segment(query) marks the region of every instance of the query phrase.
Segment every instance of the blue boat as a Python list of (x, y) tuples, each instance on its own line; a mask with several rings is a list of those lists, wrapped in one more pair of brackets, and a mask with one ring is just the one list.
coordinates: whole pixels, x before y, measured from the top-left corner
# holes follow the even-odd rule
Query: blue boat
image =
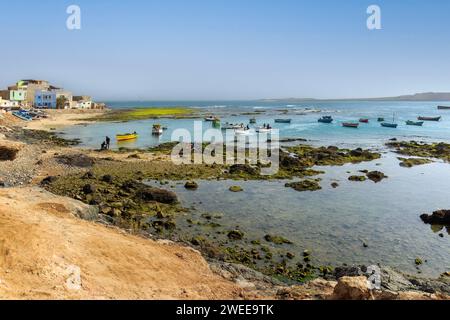
[(320, 123), (326, 123), (328, 124), (333, 122), (333, 118), (330, 116), (324, 116), (317, 121)]
[(12, 113), (13, 115), (22, 120), (28, 121), (32, 121), (33, 119), (27, 112), (23, 111), (16, 111)]
[(285, 123), (290, 124), (292, 121), (292, 119), (275, 119), (275, 123)]
[(397, 128), (398, 126), (398, 124), (392, 123), (381, 123), (381, 126), (391, 128)]

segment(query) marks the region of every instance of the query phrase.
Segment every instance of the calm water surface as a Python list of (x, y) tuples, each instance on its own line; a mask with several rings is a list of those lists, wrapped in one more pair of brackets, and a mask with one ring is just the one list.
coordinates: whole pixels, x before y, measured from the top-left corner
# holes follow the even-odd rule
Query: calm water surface
[[(285, 181), (260, 182), (200, 181), (200, 188), (194, 192), (187, 191), (180, 185), (175, 187), (185, 207), (195, 206), (197, 215), (207, 212), (215, 212), (224, 214), (221, 224), (232, 227), (239, 225), (249, 237), (263, 237), (266, 233), (280, 234), (294, 242), (292, 251), (313, 250), (315, 263), (327, 264), (354, 263), (380, 263), (413, 273), (417, 272), (413, 260), (418, 257), (428, 261), (421, 269), (425, 275), (436, 276), (450, 268), (449, 233), (445, 230), (433, 229), (420, 221), (420, 214), (450, 207), (450, 165), (440, 162), (408, 169), (400, 167), (396, 155), (382, 147), (389, 138), (396, 137), (400, 139), (450, 142), (450, 111), (438, 111), (436, 106), (447, 103), (425, 102), (310, 102), (292, 105), (255, 102), (182, 102), (170, 104), (198, 108), (206, 114), (220, 115), (222, 122), (247, 123), (251, 116), (238, 114), (256, 111), (266, 112), (256, 116), (258, 124), (269, 123), (280, 130), (281, 137), (306, 138), (313, 144), (376, 148), (384, 152), (382, 159), (369, 163), (321, 168), (327, 173), (321, 176), (323, 189), (315, 192), (298, 192), (284, 187)], [(180, 128), (192, 130), (194, 120), (163, 120), (157, 121), (170, 129), (157, 139), (150, 134), (154, 120), (137, 121), (125, 123), (99, 123), (68, 128), (63, 132), (66, 138), (81, 138), (83, 147), (98, 148), (106, 135), (112, 137), (121, 132), (137, 131), (140, 135), (139, 139), (131, 143), (119, 145), (114, 143), (112, 147), (147, 147), (170, 141), (173, 130)], [(382, 171), (390, 177), (378, 184), (369, 181), (360, 183), (347, 181), (348, 176), (365, 169)], [(443, 115), (443, 121), (426, 123), (423, 127), (405, 126), (405, 120), (415, 120), (419, 115), (430, 116)], [(370, 124), (362, 124), (358, 130), (342, 128), (341, 121), (356, 121), (361, 117), (370, 118)], [(167, 106), (168, 102), (109, 103), (115, 107), (153, 106)], [(375, 120), (379, 117), (385, 117), (389, 122), (394, 115), (399, 129), (382, 128)], [(317, 119), (323, 115), (332, 115), (336, 121), (330, 125), (318, 124)], [(237, 184), (244, 188), (244, 192), (236, 194), (228, 191), (229, 186)], [(292, 124), (274, 124), (274, 118), (293, 118)], [(334, 189), (329, 184), (337, 180), (340, 188)], [(362, 241), (369, 243), (369, 248), (363, 248)], [(205, 130), (212, 125), (205, 122)], [(444, 238), (439, 237), (437, 233), (444, 233)], [(310, 112), (314, 108), (321, 112)]]

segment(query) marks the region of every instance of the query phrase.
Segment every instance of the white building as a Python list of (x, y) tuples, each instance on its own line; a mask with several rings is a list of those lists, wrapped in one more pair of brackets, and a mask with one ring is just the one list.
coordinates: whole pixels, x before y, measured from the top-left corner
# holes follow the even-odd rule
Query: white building
[(3, 99), (1, 96), (0, 99), (0, 108), (4, 109), (11, 108), (19, 108), (19, 101), (14, 101)]

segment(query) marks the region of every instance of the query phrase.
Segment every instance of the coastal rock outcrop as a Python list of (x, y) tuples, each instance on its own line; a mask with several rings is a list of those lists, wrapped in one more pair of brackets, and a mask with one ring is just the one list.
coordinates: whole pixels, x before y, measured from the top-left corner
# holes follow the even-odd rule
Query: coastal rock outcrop
[(369, 180), (370, 180), (376, 183), (380, 182), (384, 179), (388, 177), (383, 173), (379, 171), (371, 171), (366, 174)]
[(149, 187), (143, 187), (138, 190), (137, 195), (138, 196), (143, 200), (148, 201), (154, 201), (166, 204), (174, 204), (178, 202), (178, 200), (177, 195), (173, 192), (168, 190)]
[(285, 187), (294, 189), (295, 190), (300, 192), (309, 191), (316, 191), (322, 189), (320, 185), (317, 181), (313, 180), (301, 180), (303, 181), (289, 183), (285, 184)]
[(333, 300), (367, 300), (371, 298), (371, 294), (367, 278), (365, 276), (351, 277), (346, 276), (339, 279), (337, 284), (334, 290), (332, 297)]
[(19, 151), (18, 149), (4, 146), (0, 146), (0, 161), (14, 161), (16, 158)]
[(439, 210), (434, 212), (430, 215), (428, 214), (424, 214), (420, 216), (420, 217), (424, 223), (428, 224), (445, 225), (450, 225), (450, 210)]

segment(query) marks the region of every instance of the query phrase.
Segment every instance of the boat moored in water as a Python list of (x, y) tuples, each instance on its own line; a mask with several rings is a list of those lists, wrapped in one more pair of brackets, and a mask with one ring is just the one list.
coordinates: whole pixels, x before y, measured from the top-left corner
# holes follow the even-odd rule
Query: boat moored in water
[(218, 119), (218, 118), (213, 116), (209, 116), (203, 119), (206, 121), (213, 122), (214, 121)]
[(385, 120), (385, 118), (381, 117), (380, 117), (376, 120), (379, 122), (384, 122)]
[(438, 110), (450, 110), (450, 106), (438, 106)]
[(361, 118), (360, 120), (359, 118), (359, 122), (364, 123), (369, 123), (369, 119), (365, 118)]
[(383, 127), (392, 128), (397, 128), (398, 126), (398, 124), (394, 123), (388, 123), (385, 122), (381, 123), (382, 128)]
[(163, 129), (161, 125), (159, 124), (155, 124), (154, 126), (153, 124), (152, 133), (154, 135), (159, 135), (163, 134)]
[(292, 119), (275, 119), (275, 123), (291, 123), (292, 121)]
[(251, 118), (249, 122), (251, 123), (249, 124), (256, 124), (257, 122), (256, 118)]
[(117, 134), (116, 137), (117, 141), (125, 141), (134, 140), (138, 138), (138, 134), (135, 132), (133, 133)]
[(419, 116), (418, 119), (420, 121), (433, 121), (437, 122), (441, 120), (442, 117), (441, 116), (435, 117), (429, 117)]
[(415, 126), (423, 126), (424, 122), (422, 121), (414, 121), (408, 120), (407, 122), (406, 120), (406, 125)]
[(318, 121), (320, 123), (326, 123), (328, 124), (333, 122), (334, 121), (332, 117), (330, 116), (325, 116), (321, 117)]
[(344, 127), (351, 128), (357, 128), (359, 127), (359, 123), (349, 122), (346, 122), (342, 123), (343, 128)]

